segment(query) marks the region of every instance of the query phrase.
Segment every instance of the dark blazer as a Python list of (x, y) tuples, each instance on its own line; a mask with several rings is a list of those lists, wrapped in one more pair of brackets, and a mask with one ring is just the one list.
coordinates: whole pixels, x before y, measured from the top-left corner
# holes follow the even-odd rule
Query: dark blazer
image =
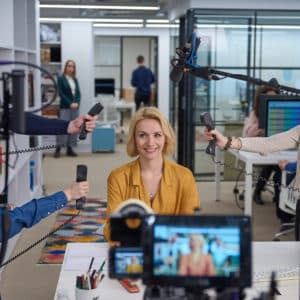
[(71, 108), (70, 107), (71, 103), (75, 102), (79, 104), (80, 104), (81, 94), (80, 92), (78, 80), (74, 77), (75, 85), (75, 96), (73, 97), (70, 86), (67, 79), (64, 75), (58, 77), (58, 81), (57, 83), (58, 87), (58, 91), (60, 98), (60, 108), (67, 109)]

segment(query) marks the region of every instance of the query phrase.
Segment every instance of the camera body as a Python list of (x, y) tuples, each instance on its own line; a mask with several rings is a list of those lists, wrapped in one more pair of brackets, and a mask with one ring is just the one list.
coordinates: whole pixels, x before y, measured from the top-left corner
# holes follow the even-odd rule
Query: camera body
[[(129, 214), (112, 214), (111, 219), (111, 237), (113, 241), (118, 243), (110, 248), (109, 255), (109, 277), (119, 279), (130, 278), (135, 279), (140, 278), (146, 286), (177, 287), (193, 290), (203, 290), (209, 288), (237, 288), (241, 289), (251, 286), (251, 227), (250, 218), (246, 216), (199, 215), (161, 215), (133, 213)], [(188, 259), (192, 259), (194, 249), (201, 250), (203, 259), (198, 270), (193, 265), (188, 263)], [(195, 247), (197, 239), (201, 241)]]

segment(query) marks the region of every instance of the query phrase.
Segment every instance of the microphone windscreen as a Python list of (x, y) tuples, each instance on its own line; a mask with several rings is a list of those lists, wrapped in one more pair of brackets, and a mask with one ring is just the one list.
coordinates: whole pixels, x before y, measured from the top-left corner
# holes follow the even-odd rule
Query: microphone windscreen
[(177, 68), (173, 68), (173, 69), (170, 73), (170, 79), (175, 82), (179, 82), (182, 78), (183, 76), (183, 72)]

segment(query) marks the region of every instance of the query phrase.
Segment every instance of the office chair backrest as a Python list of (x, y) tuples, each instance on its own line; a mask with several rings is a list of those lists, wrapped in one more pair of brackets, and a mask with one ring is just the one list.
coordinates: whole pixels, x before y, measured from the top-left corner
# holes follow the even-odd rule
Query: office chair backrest
[(282, 171), (281, 189), (280, 193), (279, 204), (280, 209), (287, 213), (294, 215), (296, 215), (296, 208), (299, 197), (300, 198), (298, 190), (296, 191), (292, 190), (294, 189), (295, 181), (295, 177), (287, 187), (286, 184), (286, 171)]

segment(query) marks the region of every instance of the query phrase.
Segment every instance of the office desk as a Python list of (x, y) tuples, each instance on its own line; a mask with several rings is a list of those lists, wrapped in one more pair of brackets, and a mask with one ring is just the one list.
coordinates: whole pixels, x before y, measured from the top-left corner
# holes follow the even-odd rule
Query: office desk
[[(256, 153), (235, 150), (229, 149), (228, 151), (238, 159), (245, 163), (245, 193), (244, 202), (245, 200), (244, 214), (251, 216), (252, 214), (252, 193), (253, 173), (253, 165), (276, 165), (281, 160), (297, 161), (297, 151), (282, 151), (271, 153), (267, 155), (263, 155)], [(216, 191), (216, 199), (220, 200), (221, 187), (220, 180), (220, 176), (221, 168), (219, 164), (217, 164), (215, 169)], [(220, 162), (220, 151), (219, 148), (216, 152), (216, 160)]]
[(122, 113), (129, 110), (131, 115), (131, 117), (133, 117), (135, 113), (135, 103), (133, 102), (129, 102), (122, 99), (119, 99), (121, 100), (115, 102), (114, 105), (117, 110), (121, 113)]
[[(68, 243), (63, 263), (61, 269), (58, 281), (54, 300), (66, 299), (75, 300), (75, 280), (76, 276), (81, 274), (87, 270), (91, 257), (94, 256), (96, 264), (101, 264), (108, 246), (106, 243)], [(272, 271), (278, 269), (295, 268), (300, 266), (300, 242), (252, 242), (253, 254), (253, 272)], [(102, 289), (100, 300), (122, 299), (123, 300), (142, 300), (144, 288), (141, 284), (141, 293), (129, 294), (119, 283), (117, 280), (113, 280), (105, 277), (101, 283)], [(278, 288), (282, 295), (279, 299), (283, 300), (288, 299), (298, 299), (299, 295), (299, 276), (296, 280), (278, 280)], [(251, 292), (267, 290), (269, 286), (268, 281), (254, 282), (254, 287)], [(104, 273), (107, 273), (107, 264)], [(63, 299), (62, 295), (66, 296)]]
[[(75, 286), (76, 276), (80, 275), (86, 271), (87, 271), (91, 257), (95, 257), (95, 262), (92, 268), (98, 269), (104, 259), (107, 261), (103, 273), (106, 275), (100, 284), (101, 290), (100, 300), (110, 300), (114, 299), (131, 300), (141, 300), (142, 298), (144, 289), (141, 284), (141, 292), (131, 294), (126, 291), (117, 280), (109, 279), (108, 276), (108, 243), (68, 243), (64, 258), (63, 264), (62, 265), (54, 299), (58, 300), (62, 299), (75, 300)], [(64, 298), (61, 296), (68, 296)]]
[(102, 124), (114, 124), (119, 125), (119, 121), (121, 126), (123, 126), (123, 113), (126, 111), (130, 111), (130, 115), (132, 118), (135, 113), (135, 103), (133, 102), (129, 102), (122, 99), (119, 100), (112, 97), (99, 97), (95, 99), (98, 101), (102, 104), (104, 108), (98, 118), (98, 122)]

